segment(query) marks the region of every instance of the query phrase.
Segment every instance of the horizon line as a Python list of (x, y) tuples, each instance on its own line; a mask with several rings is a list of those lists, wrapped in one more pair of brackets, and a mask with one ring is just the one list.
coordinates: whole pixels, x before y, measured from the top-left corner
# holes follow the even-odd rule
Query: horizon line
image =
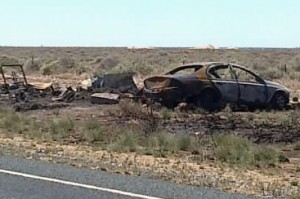
[(183, 48), (188, 49), (201, 50), (201, 47), (210, 47), (208, 46), (216, 47), (211, 49), (207, 48), (203, 48), (203, 50), (216, 50), (229, 49), (227, 50), (233, 49), (231, 50), (238, 49), (247, 49), (251, 48), (256, 49), (262, 48), (260, 49), (299, 49), (300, 47), (273, 47), (258, 47), (252, 46), (247, 47), (229, 46), (216, 46), (209, 44), (208, 45), (198, 46), (137, 46), (130, 45), (128, 46), (100, 46), (76, 45), (49, 45), (0, 45), (0, 48), (10, 47), (15, 48), (64, 48), (113, 48), (133, 48), (131, 49), (138, 48), (143, 49), (150, 48), (148, 49), (154, 48), (152, 49), (159, 48)]

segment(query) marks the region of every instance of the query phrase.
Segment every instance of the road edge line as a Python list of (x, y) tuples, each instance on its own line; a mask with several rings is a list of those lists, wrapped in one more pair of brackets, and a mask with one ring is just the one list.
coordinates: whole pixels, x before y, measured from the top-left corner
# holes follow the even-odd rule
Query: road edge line
[(118, 190), (116, 189), (106, 188), (98, 186), (85, 184), (69, 181), (57, 179), (56, 178), (44, 177), (30, 174), (12, 171), (8, 170), (0, 169), (0, 173), (27, 178), (49, 182), (57, 183), (66, 185), (79, 187), (87, 189), (102, 191), (116, 194), (121, 195), (137, 198), (146, 199), (164, 199), (162, 198), (154, 197), (135, 193)]

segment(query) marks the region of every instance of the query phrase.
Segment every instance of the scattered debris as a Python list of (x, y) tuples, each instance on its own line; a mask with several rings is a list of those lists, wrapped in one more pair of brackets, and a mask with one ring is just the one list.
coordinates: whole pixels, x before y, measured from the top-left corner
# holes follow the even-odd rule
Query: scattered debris
[[(69, 102), (74, 101), (75, 91), (70, 87), (62, 91), (58, 88), (54, 90), (52, 83), (28, 83), (24, 70), (22, 65), (18, 64), (1, 64), (0, 70), (3, 82), (0, 85), (1, 90), (0, 95), (2, 104), (11, 104), (17, 111), (32, 110), (43, 108), (48, 108), (52, 106), (51, 102)], [(51, 101), (51, 96), (53, 98)], [(58, 107), (57, 105), (53, 107)]]
[(43, 91), (46, 90), (51, 90), (53, 91), (54, 89), (52, 85), (52, 83), (32, 83), (27, 85), (29, 85), (29, 86), (37, 90)]
[(299, 109), (300, 107), (300, 105), (298, 97), (293, 97), (291, 102), (290, 103), (290, 108), (294, 110), (297, 109)]
[[(2, 74), (3, 82), (1, 85), (1, 102), (13, 105), (14, 108), (19, 111), (42, 109), (46, 109), (50, 108), (52, 104), (67, 103), (80, 100), (88, 101), (93, 104), (115, 104), (119, 102), (120, 98), (134, 98), (138, 92), (138, 89), (133, 79), (133, 73), (109, 74), (88, 79), (82, 82), (81, 85), (74, 90), (71, 86), (64, 88), (56, 87), (55, 89), (51, 83), (28, 83), (24, 70), (22, 65), (18, 64), (14, 65), (7, 65), (1, 65), (0, 69)], [(54, 107), (59, 107), (55, 105)]]
[[(137, 87), (133, 79), (133, 77), (134, 73), (122, 73), (118, 74), (109, 74), (101, 76), (97, 76), (93, 78), (92, 79), (91, 83), (91, 87), (93, 91), (96, 91), (102, 88), (113, 89), (115, 89), (122, 93), (137, 93), (138, 91)], [(86, 83), (87, 81), (83, 82)]]
[(71, 88), (73, 87), (70, 87), (66, 88), (63, 92), (62, 90), (61, 94), (57, 97), (52, 98), (52, 101), (57, 102), (63, 102), (61, 101), (68, 102), (72, 102), (74, 100), (75, 94), (76, 92)]
[(92, 94), (90, 99), (92, 104), (117, 104), (119, 102), (120, 96), (121, 95), (110, 93), (95, 93), (93, 94)]

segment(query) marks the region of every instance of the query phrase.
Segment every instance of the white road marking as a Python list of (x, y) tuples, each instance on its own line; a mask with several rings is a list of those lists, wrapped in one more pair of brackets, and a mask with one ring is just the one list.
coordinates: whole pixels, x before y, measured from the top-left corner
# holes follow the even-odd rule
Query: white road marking
[(62, 184), (66, 185), (79, 187), (87, 189), (102, 191), (131, 197), (135, 198), (148, 199), (164, 199), (162, 198), (154, 197), (150, 196), (133, 193), (119, 190), (101, 187), (96, 186), (92, 185), (78, 183), (69, 181), (61, 180), (53, 178), (43, 177), (29, 174), (17, 172), (6, 170), (0, 169), (0, 173), (2, 173), (27, 178), (39, 180), (56, 183)]

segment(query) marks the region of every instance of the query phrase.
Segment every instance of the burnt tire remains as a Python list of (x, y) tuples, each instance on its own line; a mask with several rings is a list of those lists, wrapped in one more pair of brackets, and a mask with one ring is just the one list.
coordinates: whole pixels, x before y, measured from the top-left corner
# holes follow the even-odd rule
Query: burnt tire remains
[(271, 107), (274, 109), (279, 110), (283, 110), (287, 108), (288, 99), (285, 99), (287, 98), (283, 95), (285, 94), (279, 93), (275, 93), (275, 94), (272, 99), (271, 103)]

